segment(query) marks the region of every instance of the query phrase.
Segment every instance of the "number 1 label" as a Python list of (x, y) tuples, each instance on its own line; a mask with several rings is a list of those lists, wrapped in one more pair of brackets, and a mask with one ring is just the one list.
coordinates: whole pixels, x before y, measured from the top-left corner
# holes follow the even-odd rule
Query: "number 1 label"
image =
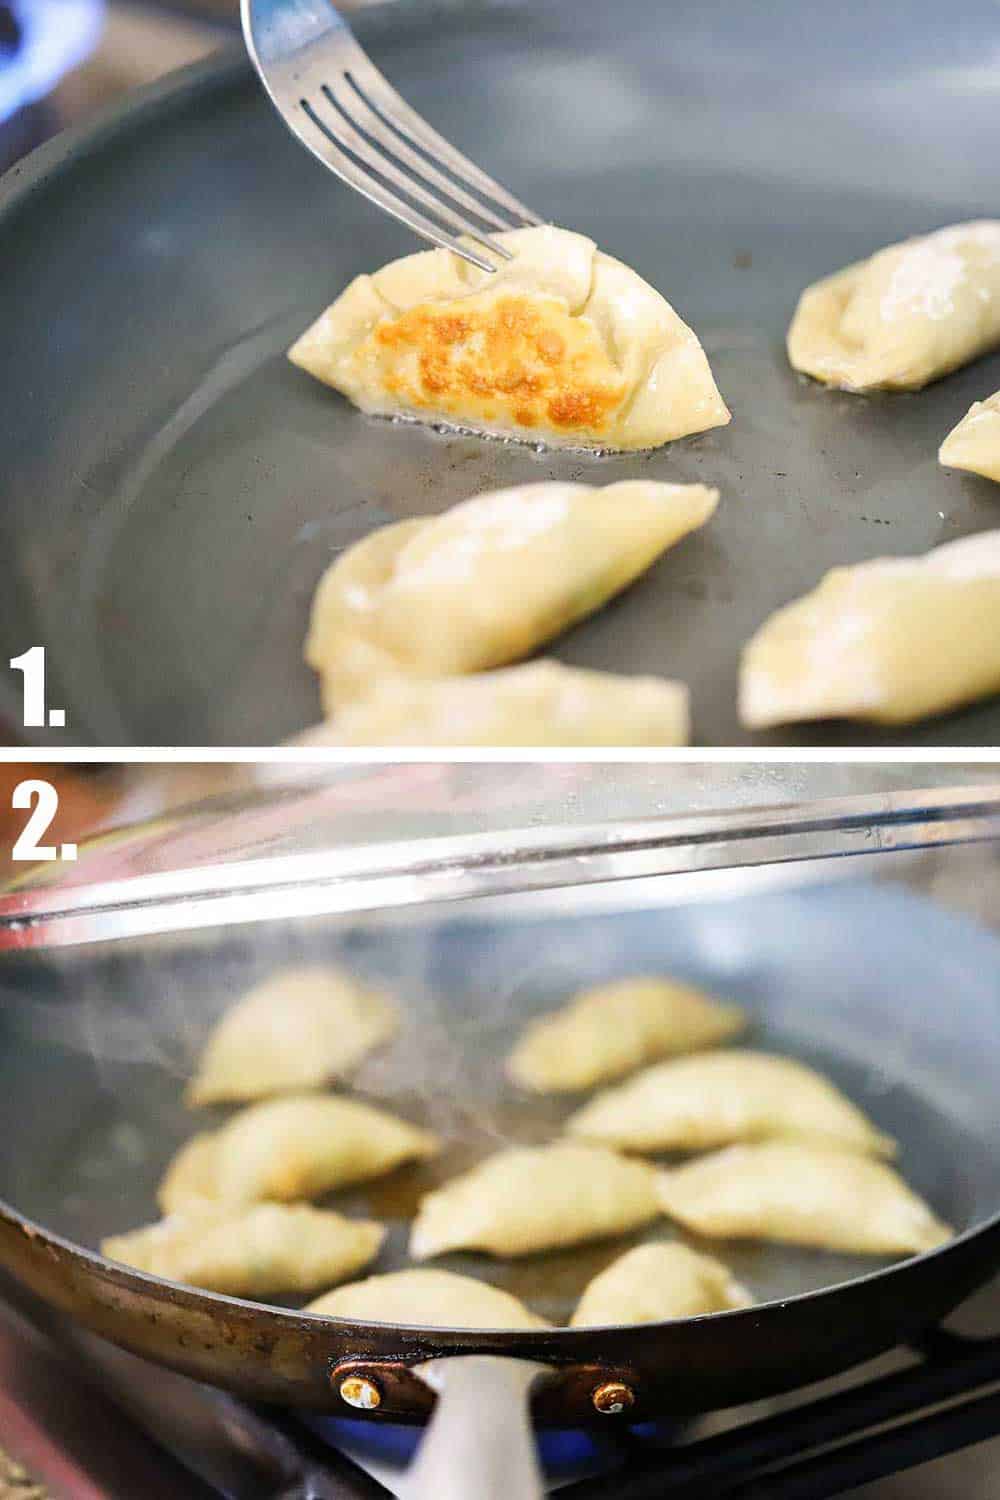
[(21, 673), (23, 678), (23, 709), (22, 720), (24, 728), (65, 727), (66, 719), (65, 710), (57, 708), (46, 711), (45, 676), (45, 649), (39, 645), (28, 649), (20, 656), (10, 659), (9, 664), (12, 669)]

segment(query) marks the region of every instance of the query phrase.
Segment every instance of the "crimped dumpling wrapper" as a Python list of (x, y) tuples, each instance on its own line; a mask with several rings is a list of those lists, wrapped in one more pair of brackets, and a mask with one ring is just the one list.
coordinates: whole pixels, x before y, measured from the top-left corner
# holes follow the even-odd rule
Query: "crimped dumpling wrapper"
[(663, 1211), (693, 1232), (706, 1237), (765, 1240), (860, 1254), (909, 1254), (933, 1249), (951, 1239), (952, 1232), (888, 1165), (865, 1156), (806, 1143), (776, 1142), (747, 1146), (733, 1146), (659, 1175), (659, 1196)]
[(766, 621), (743, 651), (740, 680), (740, 716), (746, 727), (763, 728), (790, 722), (837, 717), (857, 718), (883, 724), (904, 724), (947, 711), (1000, 691), (1000, 531), (988, 531), (940, 546), (923, 557), (884, 558), (829, 571), (813, 592), (779, 610)]
[(1000, 483), (1000, 391), (981, 402), (976, 402), (943, 442), (939, 451), (939, 461), (943, 466), (966, 471)]
[(479, 746), (669, 746), (689, 743), (690, 729), (688, 689), (681, 683), (647, 676), (627, 676), (567, 667), (555, 661), (543, 660), (484, 674), (436, 679), (381, 677), (367, 697), (348, 704), (332, 719), (295, 739), (298, 745), (386, 746), (395, 745)]
[(420, 1261), (454, 1249), (479, 1249), (501, 1256), (514, 1256), (628, 1232), (654, 1219), (659, 1212), (655, 1169), (600, 1148), (567, 1143), (513, 1148), (501, 1151), (423, 1198), (411, 1235), (410, 1254)]
[(629, 480), (602, 487), (560, 482), (528, 484), (475, 496), (434, 517), (400, 522), (373, 532), (338, 556), (322, 578), (314, 598), (304, 656), (321, 677), (323, 702), (328, 713), (368, 694), (381, 678), (395, 675), (438, 678), (483, 671), (519, 660), (600, 607), (644, 572), (662, 553), (712, 517), (719, 493), (702, 485)]
[(570, 1135), (619, 1149), (636, 1151), (701, 1150), (776, 1137), (808, 1137), (867, 1154), (892, 1156), (896, 1142), (878, 1131), (864, 1114), (829, 1081), (802, 1062), (768, 1054), (735, 1049), (674, 1059), (646, 1069), (618, 1087), (600, 1093), (571, 1116), (565, 1128)]
[(159, 1189), (159, 1205), (168, 1215), (200, 1202), (235, 1203), (268, 1200), (286, 1201), (315, 1198), (347, 1185), (380, 1176), (405, 1162), (434, 1155), (440, 1146), (436, 1136), (387, 1112), (357, 1100), (332, 1095), (302, 1094), (269, 1099), (241, 1110), (217, 1131), (200, 1133), (182, 1147), (169, 1166)]
[(666, 977), (633, 976), (583, 991), (562, 1008), (529, 1024), (507, 1061), (508, 1075), (520, 1086), (536, 1092), (566, 1092), (583, 1090), (616, 1078), (659, 1058), (699, 1050), (729, 1039), (746, 1027), (746, 1016), (740, 1007), (717, 1000), (691, 985)]
[(891, 246), (809, 287), (801, 297), (788, 333), (788, 357), (795, 368), (827, 384), (849, 390), (916, 390), (1000, 345), (1000, 220), (984, 220), (957, 224)]
[(189, 1104), (198, 1105), (234, 1100), (246, 1100), (308, 1089), (351, 1073), (369, 1052), (392, 1037), (400, 1024), (397, 1011), (389, 997), (333, 966), (309, 965), (281, 971), (258, 984), (228, 1011), (210, 1034), (186, 1097)]
[(369, 1278), (339, 1287), (310, 1303), (305, 1310), (333, 1317), (435, 1327), (468, 1327), (495, 1329), (543, 1329), (551, 1326), (509, 1293), (473, 1278), (433, 1268), (415, 1268)]
[(570, 1320), (573, 1327), (648, 1323), (691, 1317), (749, 1306), (754, 1299), (721, 1262), (678, 1243), (654, 1243), (637, 1246), (619, 1257), (589, 1282)]
[(255, 1298), (284, 1293), (309, 1293), (358, 1272), (376, 1258), (384, 1237), (384, 1227), (376, 1222), (351, 1218), (303, 1204), (257, 1203), (243, 1208), (196, 1206), (154, 1224), (103, 1240), (100, 1251), (106, 1256), (158, 1277), (230, 1295)]
[(494, 238), (514, 255), (494, 273), (484, 273), (448, 250), (439, 249), (413, 254), (355, 279), (289, 351), (290, 360), (368, 412), (464, 426), (478, 432), (565, 447), (644, 449), (730, 421), (699, 340), (663, 297), (627, 266), (600, 251), (588, 238), (551, 225), (500, 233)]

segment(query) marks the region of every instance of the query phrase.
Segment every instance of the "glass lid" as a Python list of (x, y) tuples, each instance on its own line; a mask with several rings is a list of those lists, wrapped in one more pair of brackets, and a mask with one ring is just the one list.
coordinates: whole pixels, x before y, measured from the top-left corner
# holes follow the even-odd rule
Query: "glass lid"
[(386, 912), (409, 907), (570, 889), (604, 891), (621, 882), (656, 882), (660, 900), (681, 881), (687, 894), (699, 894), (691, 880), (753, 869), (763, 873), (795, 864), (980, 841), (1000, 836), (1000, 772), (990, 765), (660, 764), (412, 764), (336, 767), (239, 768), (240, 789), (151, 820), (112, 830), (80, 846), (77, 862), (33, 866), (0, 891), (0, 950), (35, 949), (193, 929), (339, 913)]

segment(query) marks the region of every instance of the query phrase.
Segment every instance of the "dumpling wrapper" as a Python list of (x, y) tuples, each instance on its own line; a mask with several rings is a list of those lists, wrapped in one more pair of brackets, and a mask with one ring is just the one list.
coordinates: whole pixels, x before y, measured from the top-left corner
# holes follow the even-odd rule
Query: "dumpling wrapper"
[(800, 720), (847, 716), (884, 724), (903, 724), (949, 710), (1000, 691), (1000, 531), (990, 531), (939, 546), (923, 557), (884, 558), (829, 571), (814, 591), (774, 613), (743, 650), (740, 680), (740, 714), (743, 725), (758, 729)]
[(700, 1150), (775, 1137), (806, 1137), (867, 1154), (892, 1156), (896, 1142), (877, 1131), (864, 1114), (827, 1080), (803, 1063), (763, 1053), (733, 1050), (674, 1059), (647, 1069), (616, 1088), (602, 1092), (571, 1116), (565, 1127), (571, 1136), (630, 1151)]
[(297, 737), (298, 745), (390, 746), (395, 745), (480, 746), (667, 746), (688, 744), (690, 733), (688, 690), (682, 683), (646, 676), (627, 676), (567, 667), (555, 661), (544, 660), (487, 673), (440, 679), (385, 678), (377, 682), (368, 697), (345, 706), (333, 719)]
[(976, 402), (943, 442), (939, 451), (939, 461), (943, 466), (966, 471), (1000, 482), (1000, 390), (982, 402)]
[(801, 297), (788, 333), (788, 354), (793, 367), (829, 385), (853, 391), (918, 389), (1000, 345), (1000, 220), (982, 220), (954, 225), (889, 247), (807, 288)]
[(703, 1049), (726, 1040), (745, 1029), (747, 1017), (740, 1007), (716, 1000), (688, 984), (665, 977), (630, 977), (581, 992), (561, 1009), (529, 1024), (507, 1061), (507, 1073), (515, 1083), (534, 1092), (568, 1092), (584, 1090), (622, 1076), (657, 1059)]
[(285, 970), (264, 980), (227, 1011), (209, 1037), (185, 1099), (192, 1105), (252, 1099), (311, 1088), (350, 1073), (371, 1050), (388, 1040), (398, 1030), (398, 1014), (389, 997), (334, 967), (314, 965)]
[(419, 1261), (455, 1249), (480, 1249), (499, 1256), (515, 1256), (629, 1232), (658, 1216), (657, 1171), (646, 1163), (627, 1160), (605, 1149), (572, 1143), (557, 1143), (547, 1146), (504, 1149), (423, 1198), (410, 1237), (410, 1255)]
[(552, 1326), (533, 1313), (517, 1298), (493, 1286), (466, 1276), (431, 1268), (417, 1268), (373, 1277), (337, 1288), (309, 1304), (305, 1310), (333, 1317), (425, 1326), (500, 1329), (544, 1329)]
[(320, 675), (323, 701), (328, 713), (366, 694), (384, 676), (445, 677), (482, 671), (519, 660), (599, 608), (643, 573), (663, 552), (711, 518), (719, 493), (702, 485), (629, 480), (601, 487), (561, 482), (530, 484), (477, 495), (434, 517), (400, 522), (373, 532), (335, 559), (314, 594), (305, 658)]
[(495, 274), (482, 272), (448, 250), (436, 249), (391, 262), (373, 275), (358, 276), (288, 352), (293, 363), (344, 394), (365, 412), (459, 425), (479, 432), (561, 447), (647, 449), (730, 421), (699, 340), (663, 297), (626, 265), (602, 253), (587, 237), (549, 225), (498, 234), (495, 238), (514, 254)]
[(637, 1246), (618, 1258), (588, 1284), (571, 1318), (571, 1327), (640, 1324), (697, 1316), (749, 1306), (753, 1300), (748, 1291), (734, 1279), (729, 1269), (717, 1260), (678, 1243), (654, 1243)]
[(729, 1148), (660, 1174), (659, 1195), (663, 1211), (697, 1234), (708, 1237), (757, 1239), (860, 1254), (908, 1254), (932, 1249), (950, 1239), (952, 1232), (890, 1167), (871, 1158), (810, 1143), (774, 1142)]
[(103, 1255), (158, 1277), (234, 1296), (253, 1298), (285, 1293), (308, 1293), (359, 1272), (377, 1256), (385, 1234), (382, 1224), (347, 1217), (303, 1204), (258, 1203), (245, 1208), (194, 1208), (132, 1232), (106, 1238), (100, 1247)]
[(315, 1198), (342, 1187), (382, 1175), (406, 1161), (428, 1157), (440, 1149), (436, 1136), (371, 1105), (339, 1096), (301, 1094), (265, 1100), (243, 1109), (217, 1131), (198, 1134), (180, 1150), (168, 1168), (158, 1194), (161, 1207), (167, 1215), (204, 1202), (227, 1203)]

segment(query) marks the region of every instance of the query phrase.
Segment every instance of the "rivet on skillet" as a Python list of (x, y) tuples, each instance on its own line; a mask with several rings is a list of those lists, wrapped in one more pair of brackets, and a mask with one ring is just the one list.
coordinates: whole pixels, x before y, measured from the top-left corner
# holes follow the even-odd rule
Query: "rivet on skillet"
[(339, 1393), (344, 1401), (353, 1407), (365, 1410), (374, 1410), (381, 1404), (382, 1398), (381, 1392), (377, 1384), (369, 1378), (361, 1375), (348, 1375), (340, 1384)]
[(601, 1415), (616, 1415), (628, 1410), (635, 1404), (635, 1395), (632, 1389), (622, 1382), (610, 1381), (597, 1386), (592, 1393), (592, 1404)]

